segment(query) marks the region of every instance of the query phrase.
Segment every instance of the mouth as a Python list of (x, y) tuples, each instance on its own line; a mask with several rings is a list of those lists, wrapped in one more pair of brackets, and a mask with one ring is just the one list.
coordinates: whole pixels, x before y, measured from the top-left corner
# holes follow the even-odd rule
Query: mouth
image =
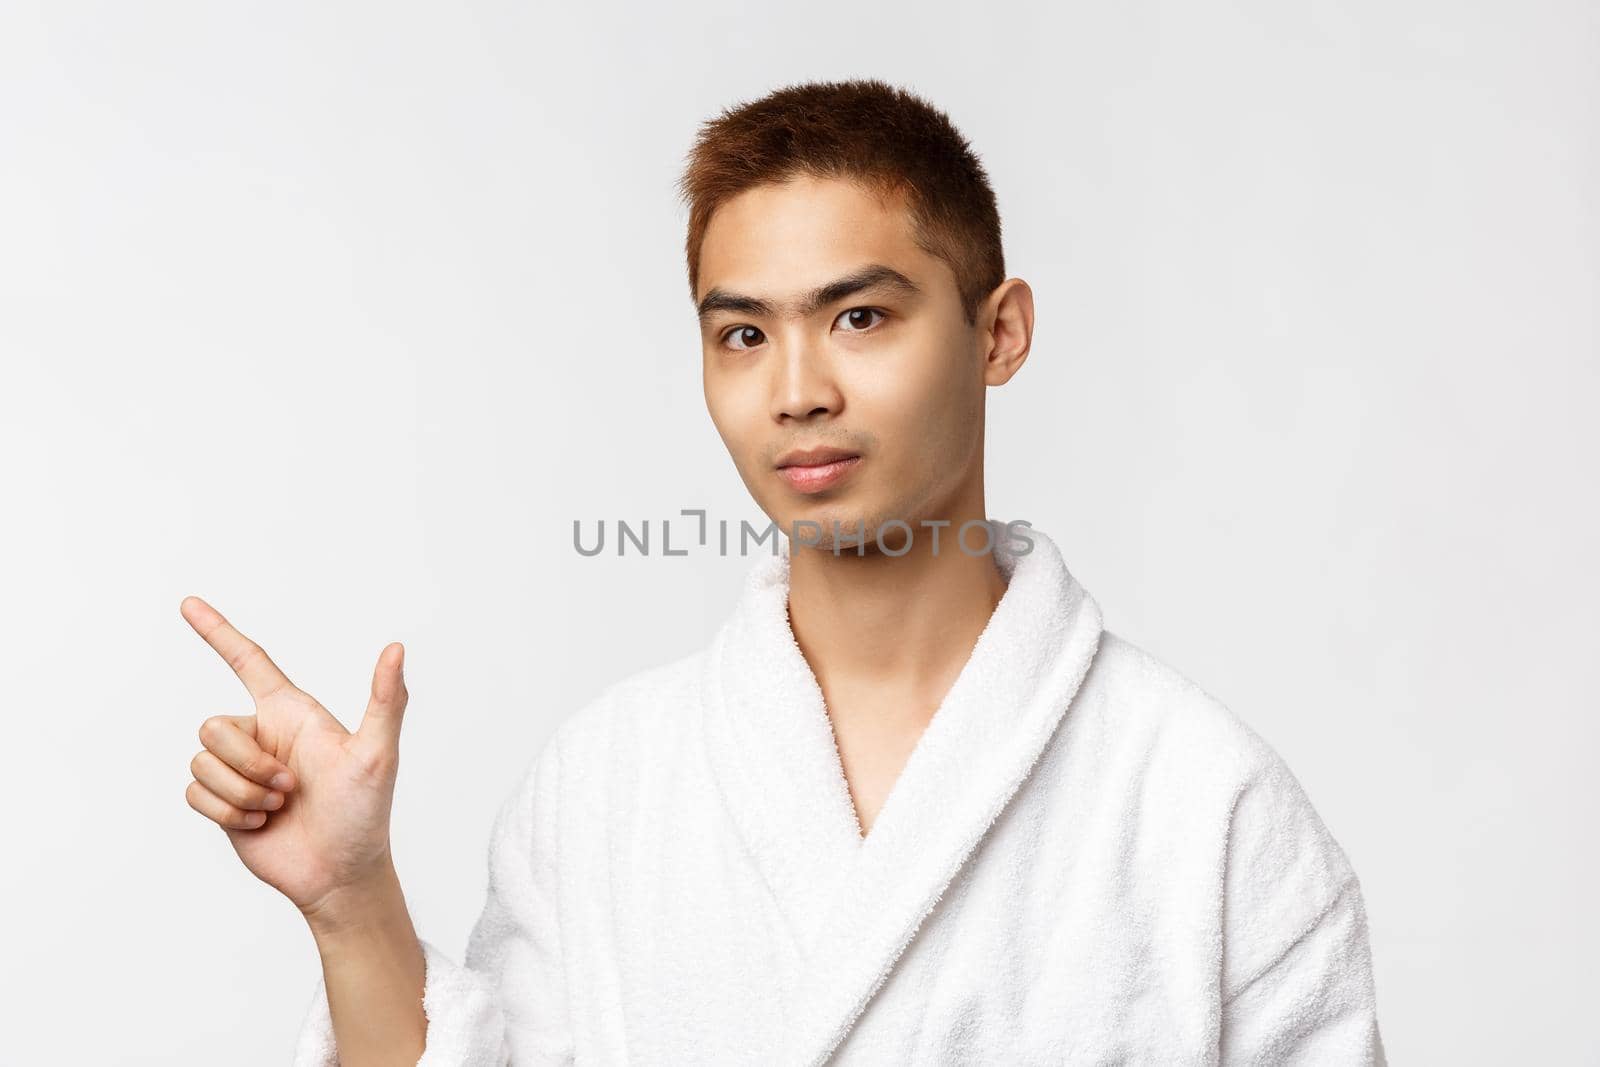
[(812, 458), (780, 465), (777, 472), (792, 488), (804, 493), (820, 492), (837, 484), (851, 473), (862, 461), (862, 456), (840, 453), (830, 457)]

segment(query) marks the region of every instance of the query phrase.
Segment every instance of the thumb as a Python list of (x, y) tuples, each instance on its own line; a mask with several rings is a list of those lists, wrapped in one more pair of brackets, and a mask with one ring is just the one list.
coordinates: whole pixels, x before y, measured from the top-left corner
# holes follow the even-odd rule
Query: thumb
[(379, 657), (373, 678), (370, 701), (356, 733), (371, 741), (381, 742), (388, 747), (397, 747), (402, 720), (409, 696), (403, 677), (404, 646), (397, 641), (384, 648)]

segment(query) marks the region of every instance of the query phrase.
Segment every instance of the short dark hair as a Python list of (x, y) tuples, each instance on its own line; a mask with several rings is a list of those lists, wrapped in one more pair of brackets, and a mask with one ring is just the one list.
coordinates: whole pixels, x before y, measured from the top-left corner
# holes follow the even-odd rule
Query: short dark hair
[(732, 107), (702, 124), (677, 187), (690, 212), (685, 248), (691, 299), (698, 288), (701, 246), (711, 217), (718, 206), (749, 188), (801, 174), (859, 181), (886, 198), (903, 192), (917, 244), (952, 267), (968, 324), (974, 323), (978, 305), (1005, 279), (1000, 220), (995, 196), (978, 157), (945, 113), (915, 94), (876, 79), (802, 83), (782, 87), (757, 100)]

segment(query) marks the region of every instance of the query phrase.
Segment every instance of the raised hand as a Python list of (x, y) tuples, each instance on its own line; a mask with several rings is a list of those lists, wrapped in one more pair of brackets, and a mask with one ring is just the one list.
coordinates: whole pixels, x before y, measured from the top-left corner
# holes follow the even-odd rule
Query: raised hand
[(204, 747), (191, 761), (192, 780), (185, 793), (190, 806), (222, 827), (245, 866), (260, 879), (283, 893), (310, 918), (339, 896), (354, 893), (392, 873), (389, 822), (398, 762), (399, 732), (408, 697), (402, 674), (403, 646), (393, 642), (380, 652), (372, 683), (371, 698), (359, 728), (352, 733), (315, 699), (295, 686), (259, 646), (235, 629), (223, 616), (199, 597), (189, 596), (179, 605), (182, 616), (238, 675), (256, 705), (253, 715), (215, 715), (201, 723), (198, 735)]

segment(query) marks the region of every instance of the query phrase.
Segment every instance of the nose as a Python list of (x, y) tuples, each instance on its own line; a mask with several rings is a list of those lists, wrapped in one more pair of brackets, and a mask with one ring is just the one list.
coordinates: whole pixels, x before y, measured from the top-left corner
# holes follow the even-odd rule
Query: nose
[(772, 414), (777, 422), (807, 421), (820, 416), (838, 413), (842, 406), (842, 396), (827, 354), (819, 347), (796, 340), (784, 346), (778, 358), (771, 361), (774, 378), (772, 385)]

